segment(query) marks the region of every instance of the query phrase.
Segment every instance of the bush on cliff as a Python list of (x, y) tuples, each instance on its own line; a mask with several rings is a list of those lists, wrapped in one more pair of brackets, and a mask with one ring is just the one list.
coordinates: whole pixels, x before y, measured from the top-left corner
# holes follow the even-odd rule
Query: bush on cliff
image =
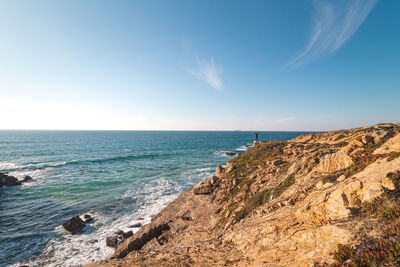
[(266, 189), (257, 193), (247, 200), (243, 208), (235, 215), (235, 220), (239, 220), (245, 217), (258, 207), (263, 205), (264, 204), (269, 200), (280, 196), (285, 190), (295, 182), (294, 175), (295, 174), (290, 174), (285, 180), (278, 185), (278, 186)]

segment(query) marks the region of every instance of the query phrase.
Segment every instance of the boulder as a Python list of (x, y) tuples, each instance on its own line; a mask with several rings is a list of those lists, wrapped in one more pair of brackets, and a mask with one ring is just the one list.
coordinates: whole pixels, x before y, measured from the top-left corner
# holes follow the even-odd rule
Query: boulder
[(31, 179), (33, 178), (28, 175), (24, 177), (21, 182), (31, 182), (35, 180)]
[(353, 163), (352, 159), (346, 154), (340, 153), (332, 153), (334, 154), (329, 154), (322, 157), (317, 167), (317, 171), (323, 173), (330, 173), (338, 171), (346, 168), (354, 164)]
[(122, 236), (124, 233), (125, 232), (120, 229), (119, 229), (113, 234), (119, 235), (117, 236)]
[(223, 153), (226, 155), (229, 156), (234, 156), (238, 153), (234, 152), (227, 151)]
[(365, 136), (362, 136), (361, 140), (364, 145), (365, 143), (365, 145), (375, 140), (374, 139), (372, 136), (368, 135), (363, 135)]
[(138, 220), (144, 220), (144, 218), (143, 217), (139, 217), (139, 218), (136, 219)]
[(222, 166), (218, 165), (216, 168), (216, 172), (215, 176), (220, 177), (221, 177), (221, 176), (225, 170)]
[(122, 236), (124, 239), (128, 238), (132, 236), (133, 236), (133, 232), (131, 231), (129, 231), (124, 233), (123, 232)]
[(12, 186), (21, 185), (21, 183), (16, 177), (12, 176), (2, 173), (0, 173), (0, 187), (4, 185), (7, 186)]
[(209, 179), (209, 183), (212, 185), (214, 185), (218, 182), (219, 178), (217, 176), (213, 176)]
[(73, 217), (63, 224), (64, 229), (72, 233), (73, 234), (75, 234), (81, 231), (85, 227), (85, 223), (79, 216), (75, 216)]
[(193, 187), (193, 191), (195, 195), (202, 194), (210, 194), (213, 190), (212, 186), (209, 181), (202, 181)]
[(118, 238), (115, 236), (111, 236), (113, 237), (107, 237), (106, 240), (106, 246), (111, 247), (116, 247), (116, 246), (118, 242)]
[(382, 182), (381, 182), (383, 187), (389, 190), (395, 190), (396, 188), (396, 187), (393, 181), (390, 179), (386, 177), (382, 177)]
[(131, 225), (130, 224), (129, 228), (138, 228), (142, 227), (142, 224), (140, 223), (136, 223)]

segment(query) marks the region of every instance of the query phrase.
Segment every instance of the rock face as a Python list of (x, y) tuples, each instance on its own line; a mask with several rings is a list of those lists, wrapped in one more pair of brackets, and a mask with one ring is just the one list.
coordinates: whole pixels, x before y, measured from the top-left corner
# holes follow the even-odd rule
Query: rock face
[(376, 217), (368, 218), (361, 210), (378, 199), (400, 198), (400, 155), (400, 124), (380, 124), (375, 126), (339, 131), (303, 135), (286, 142), (259, 142), (245, 152), (228, 161), (225, 169), (218, 167), (215, 176), (199, 183), (172, 202), (136, 233), (122, 241), (109, 259), (93, 263), (88, 266), (325, 266), (334, 263), (333, 253), (339, 244), (359, 245), (366, 238), (376, 238), (379, 231)]
[(118, 242), (118, 238), (114, 236), (112, 237), (107, 237), (106, 240), (106, 246), (111, 247), (116, 247), (116, 246)]
[(347, 154), (337, 153), (332, 153), (334, 154), (329, 154), (324, 156), (319, 160), (319, 164), (317, 170), (318, 171), (322, 173), (329, 173), (336, 172), (336, 171), (344, 169), (352, 165), (353, 163), (352, 159)]
[(210, 194), (212, 191), (212, 184), (208, 181), (202, 181), (193, 187), (193, 190), (194, 194), (198, 195), (199, 194)]
[(81, 231), (85, 226), (85, 222), (78, 216), (74, 216), (63, 224), (64, 229), (72, 233), (73, 234), (75, 234)]
[(2, 173), (0, 173), (0, 187), (4, 185), (7, 186), (12, 186), (21, 185), (21, 183), (16, 177), (10, 176), (6, 174)]

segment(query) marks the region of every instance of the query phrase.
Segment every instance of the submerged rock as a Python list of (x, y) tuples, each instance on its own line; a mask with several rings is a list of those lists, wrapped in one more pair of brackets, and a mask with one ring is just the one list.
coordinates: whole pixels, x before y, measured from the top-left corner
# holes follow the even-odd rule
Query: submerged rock
[(223, 153), (226, 155), (229, 156), (234, 156), (238, 153), (234, 152), (227, 151)]
[(73, 217), (63, 224), (64, 229), (72, 233), (73, 234), (75, 234), (81, 231), (85, 227), (85, 223), (79, 216), (75, 216)]
[(31, 182), (35, 180), (30, 176), (28, 175), (24, 177), (21, 182)]
[(12, 176), (2, 173), (0, 173), (0, 187), (4, 185), (7, 186), (12, 186), (21, 185), (21, 181), (19, 181), (16, 177)]

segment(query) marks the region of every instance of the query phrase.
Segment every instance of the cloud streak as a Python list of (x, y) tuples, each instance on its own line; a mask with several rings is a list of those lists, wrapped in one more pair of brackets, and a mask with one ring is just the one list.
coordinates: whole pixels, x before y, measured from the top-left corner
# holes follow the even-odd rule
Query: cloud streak
[(312, 31), (308, 42), (298, 55), (293, 58), (286, 66), (298, 67), (316, 58), (333, 52), (337, 50), (346, 43), (358, 29), (376, 4), (378, 0), (343, 0), (339, 1), (319, 0), (313, 0)]
[(214, 59), (212, 58), (211, 57), (209, 61), (200, 60), (202, 59), (197, 58), (198, 66), (199, 64), (199, 69), (195, 71), (189, 71), (189, 73), (201, 80), (205, 82), (212, 87), (219, 91), (223, 91), (223, 82), (221, 78), (222, 71), (220, 67), (219, 69), (214, 62)]
[(274, 122), (284, 122), (294, 120), (297, 118), (295, 117), (286, 117), (288, 118), (277, 119), (279, 120), (274, 120)]

